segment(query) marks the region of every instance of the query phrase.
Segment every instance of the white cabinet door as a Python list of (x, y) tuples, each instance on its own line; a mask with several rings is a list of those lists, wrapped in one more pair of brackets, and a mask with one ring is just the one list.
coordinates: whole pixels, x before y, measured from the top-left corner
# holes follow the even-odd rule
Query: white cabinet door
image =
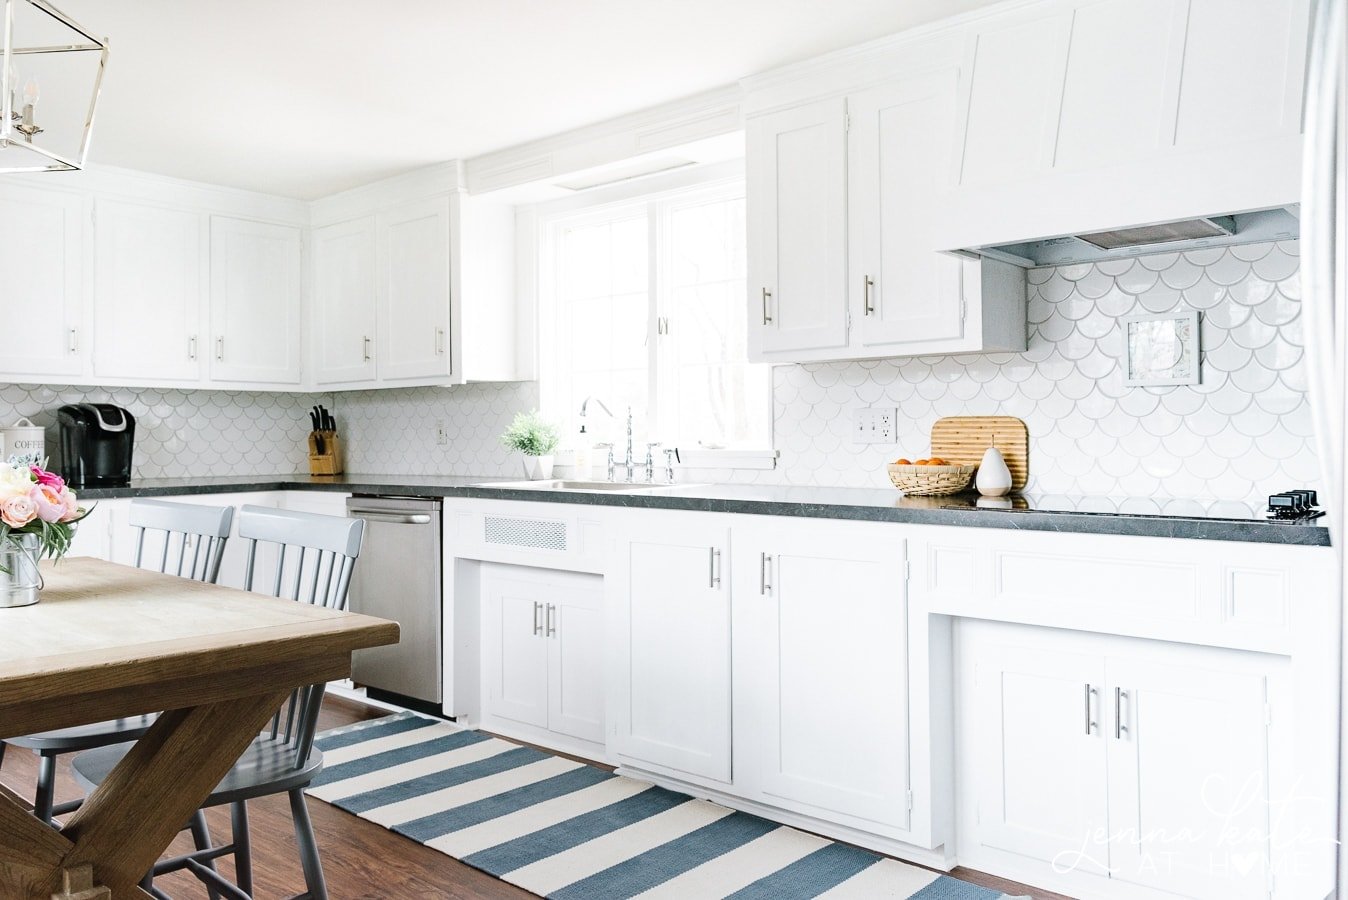
[(450, 325), (450, 200), (445, 196), (405, 204), (377, 216), (379, 291), (378, 316), (378, 376), (381, 381), (444, 377), (450, 375), (449, 329)]
[(121, 379), (139, 379), (150, 385), (160, 381), (198, 381), (201, 374), (200, 354), (208, 352), (200, 324), (204, 285), (205, 218), (199, 214), (112, 200), (99, 200), (96, 204), (95, 245), (94, 374)]
[(551, 731), (598, 743), (604, 740), (604, 698), (603, 675), (604, 638), (602, 593), (596, 588), (569, 588), (562, 581), (550, 590), (550, 602), (545, 610), (545, 632), (548, 639), (548, 727)]
[(486, 708), (491, 715), (542, 728), (548, 725), (548, 701), (549, 649), (545, 631), (545, 602), (541, 599), (539, 586), (533, 581), (513, 578), (496, 568), (488, 567), (483, 578), (484, 624), (483, 673)]
[(610, 636), (610, 747), (621, 759), (723, 782), (731, 781), (731, 697), (730, 586), (727, 576), (730, 533), (724, 522), (680, 513), (666, 513), (625, 519), (606, 583), (614, 631)]
[(929, 224), (941, 194), (949, 186), (959, 79), (957, 67), (928, 72), (849, 96), (848, 190), (851, 309), (859, 343), (871, 348), (961, 337), (964, 323), (960, 259), (934, 251)]
[(1059, 633), (968, 623), (961, 651), (973, 669), (972, 708), (972, 733), (961, 737), (961, 752), (971, 754), (975, 784), (962, 787), (975, 792), (978, 844), (1085, 873), (1105, 874), (1109, 847), (1092, 844), (1108, 825), (1108, 790), (1104, 660), (1098, 652), (1073, 652)]
[(1118, 707), (1120, 729), (1109, 731), (1109, 834), (1132, 837), (1111, 842), (1108, 852), (1115, 879), (1154, 887), (1185, 896), (1208, 898), (1268, 898), (1269, 838), (1278, 807), (1269, 807), (1269, 750), (1266, 678), (1230, 664), (1248, 654), (1188, 647), (1169, 653), (1145, 653), (1107, 660), (1109, 703)]
[(8, 324), (0, 330), (0, 370), (24, 380), (37, 380), (37, 376), (77, 376), (83, 373), (88, 337), (85, 333), (83, 287), (84, 201), (76, 195), (58, 191), (37, 190), (7, 185), (0, 189), (0, 271), (4, 272), (4, 285), (0, 292), (0, 319)]
[(212, 381), (268, 383), (294, 385), (301, 381), (301, 266), (302, 244), (300, 228), (217, 216), (211, 218), (211, 281), (210, 300), (211, 340), (209, 372)]
[(747, 207), (749, 254), (748, 301), (750, 358), (755, 360), (790, 359), (793, 352), (845, 347), (847, 343), (846, 148), (846, 107), (843, 99), (830, 99), (760, 116), (747, 125)]
[(375, 323), (376, 293), (374, 217), (367, 217), (314, 229), (312, 236), (313, 273), (313, 315), (311, 356), (316, 384), (371, 382), (375, 376)]
[(735, 526), (734, 604), (735, 764), (736, 785), (763, 802), (829, 818), (840, 814), (897, 828), (907, 828), (909, 775), (907, 609), (904, 575), (905, 541), (883, 526), (767, 520)]

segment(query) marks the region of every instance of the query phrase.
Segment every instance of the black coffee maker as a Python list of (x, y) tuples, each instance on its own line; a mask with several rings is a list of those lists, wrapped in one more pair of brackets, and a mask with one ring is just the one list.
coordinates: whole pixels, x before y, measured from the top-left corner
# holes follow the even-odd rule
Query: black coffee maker
[(69, 484), (74, 488), (124, 486), (130, 483), (135, 425), (134, 417), (126, 410), (113, 404), (99, 403), (82, 403), (59, 407), (57, 415), (61, 456), (61, 473)]

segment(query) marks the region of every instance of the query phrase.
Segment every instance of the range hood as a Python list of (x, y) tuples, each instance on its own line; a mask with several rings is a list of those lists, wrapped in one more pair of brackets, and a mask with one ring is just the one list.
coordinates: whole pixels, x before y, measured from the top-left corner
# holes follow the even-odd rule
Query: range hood
[(1298, 238), (1300, 230), (1299, 206), (1292, 206), (1118, 228), (1108, 230), (964, 249), (959, 255), (992, 258), (1027, 268), (1040, 266), (1086, 263), (1157, 253), (1226, 246)]

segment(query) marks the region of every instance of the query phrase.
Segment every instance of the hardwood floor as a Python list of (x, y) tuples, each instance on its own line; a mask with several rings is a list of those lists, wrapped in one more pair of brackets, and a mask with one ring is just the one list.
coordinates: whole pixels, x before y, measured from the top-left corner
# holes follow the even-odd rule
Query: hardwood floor
[[(329, 893), (334, 900), (511, 900), (535, 896), (396, 834), (320, 801), (310, 800), (309, 807), (323, 859)], [(255, 893), (258, 898), (286, 897), (302, 891), (303, 885), (288, 804), (284, 796), (249, 802), (253, 832)], [(23, 797), (32, 797), (36, 777), (36, 755), (10, 747), (4, 758), (0, 781)], [(388, 714), (341, 698), (328, 697), (320, 717), (320, 730)], [(953, 874), (962, 879), (1014, 895), (1030, 896), (1036, 900), (1071, 900), (1061, 896), (959, 868)], [(190, 874), (178, 873), (156, 880), (156, 885), (175, 898), (204, 898), (207, 892)], [(59, 768), (57, 802), (81, 796), (63, 759)], [(207, 811), (212, 834), (222, 841), (229, 838), (228, 809), (223, 808)], [(192, 846), (184, 833), (169, 851), (186, 852)], [(232, 859), (221, 860), (221, 871), (232, 876)]]

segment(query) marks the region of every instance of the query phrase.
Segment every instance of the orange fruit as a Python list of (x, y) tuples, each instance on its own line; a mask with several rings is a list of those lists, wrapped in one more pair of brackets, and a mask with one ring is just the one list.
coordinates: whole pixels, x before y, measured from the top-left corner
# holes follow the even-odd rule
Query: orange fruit
[(900, 458), (895, 460), (893, 464), (896, 465), (912, 465), (911, 461), (905, 458)]
[(933, 457), (928, 460), (928, 464), (933, 465), (938, 465), (942, 466), (949, 465), (945, 460), (938, 457)]
[(919, 459), (915, 461), (914, 465), (917, 465), (921, 466), (929, 464), (929, 460), (925, 459)]

